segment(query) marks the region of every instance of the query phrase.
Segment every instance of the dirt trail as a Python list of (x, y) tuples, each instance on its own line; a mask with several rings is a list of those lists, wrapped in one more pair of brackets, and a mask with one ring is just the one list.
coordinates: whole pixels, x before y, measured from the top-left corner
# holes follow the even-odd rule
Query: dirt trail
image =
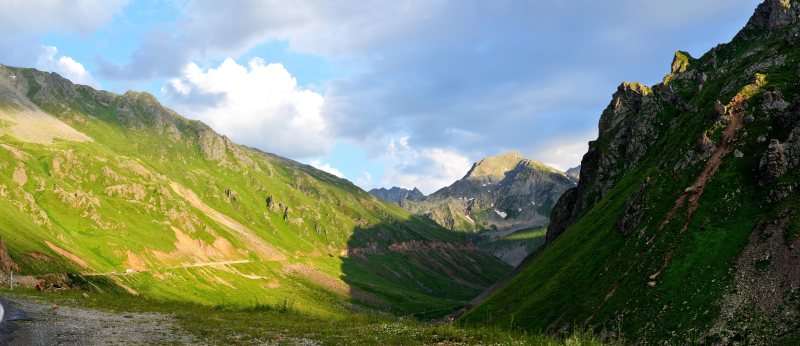
[[(648, 239), (647, 245), (652, 244), (656, 237), (670, 221), (688, 199), (687, 216), (683, 226), (680, 231), (679, 235), (685, 232), (688, 228), (692, 220), (695, 213), (699, 207), (699, 202), (710, 178), (714, 176), (723, 162), (724, 157), (730, 153), (732, 149), (732, 143), (735, 135), (741, 126), (743, 121), (745, 110), (745, 101), (749, 98), (742, 95), (738, 95), (732, 100), (730, 108), (729, 124), (724, 130), (722, 134), (721, 142), (717, 149), (708, 160), (704, 168), (693, 183), (676, 201), (675, 205), (660, 226), (658, 230), (652, 237)], [(665, 257), (664, 262), (661, 267), (657, 272), (650, 276), (651, 280), (655, 280), (669, 264), (676, 248), (676, 243)]]
[(25, 320), (11, 321), (14, 325), (13, 331), (3, 337), (3, 341), (10, 345), (169, 345), (193, 345), (202, 344), (196, 337), (181, 329), (173, 316), (159, 313), (124, 313), (108, 312), (90, 309), (56, 306), (31, 298), (15, 298), (7, 298), (12, 308), (23, 311), (26, 316)]

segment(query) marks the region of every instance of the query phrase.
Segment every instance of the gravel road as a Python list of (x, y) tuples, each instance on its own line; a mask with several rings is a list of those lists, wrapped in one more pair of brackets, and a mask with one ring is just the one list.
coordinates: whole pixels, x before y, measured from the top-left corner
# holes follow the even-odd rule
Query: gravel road
[(16, 298), (6, 298), (6, 318), (11, 320), (6, 323), (5, 335), (0, 335), (0, 343), (12, 345), (175, 345), (202, 344), (192, 335), (182, 331), (177, 322), (169, 315), (157, 313), (117, 313), (79, 308), (56, 306), (31, 298)]

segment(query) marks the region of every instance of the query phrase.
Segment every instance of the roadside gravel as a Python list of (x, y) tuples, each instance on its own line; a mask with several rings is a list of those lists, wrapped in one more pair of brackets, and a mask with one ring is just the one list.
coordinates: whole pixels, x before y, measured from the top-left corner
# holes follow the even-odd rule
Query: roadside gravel
[(23, 311), (31, 319), (27, 321), (12, 321), (16, 326), (15, 331), (10, 334), (10, 345), (175, 345), (202, 344), (198, 339), (182, 330), (172, 316), (159, 313), (118, 313), (53, 305), (33, 298), (15, 298), (7, 298), (12, 308)]

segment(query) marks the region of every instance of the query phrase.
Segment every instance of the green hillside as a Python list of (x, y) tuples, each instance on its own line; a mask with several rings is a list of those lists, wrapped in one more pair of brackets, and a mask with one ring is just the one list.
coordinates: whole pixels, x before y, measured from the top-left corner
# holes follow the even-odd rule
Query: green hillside
[(637, 83), (622, 83), (600, 119), (598, 137), (582, 160), (582, 179), (577, 187), (566, 192), (554, 208), (546, 246), (503, 286), (468, 312), (460, 321), (473, 325), (489, 324), (509, 328), (556, 333), (585, 328), (623, 336), (631, 342), (685, 344), (797, 344), (800, 340), (800, 231), (798, 210), (800, 174), (800, 1), (768, 0), (761, 4), (746, 26), (730, 43), (719, 45), (698, 59), (679, 51), (664, 82), (648, 88)]
[(400, 314), (427, 312), (423, 317), (446, 314), (509, 272), (510, 267), (469, 243), (464, 235), (447, 231), (426, 218), (416, 217), (398, 207), (374, 198), (347, 181), (299, 163), (232, 143), (200, 122), (188, 120), (161, 106), (151, 94), (131, 92), (118, 95), (74, 84), (55, 74), (0, 65), (0, 215), (0, 236), (10, 255), (0, 270), (16, 272), (20, 285), (34, 286), (38, 280), (105, 290), (123, 290), (146, 297), (218, 305), (291, 304), (298, 310), (319, 315), (339, 315), (350, 309), (380, 310)]

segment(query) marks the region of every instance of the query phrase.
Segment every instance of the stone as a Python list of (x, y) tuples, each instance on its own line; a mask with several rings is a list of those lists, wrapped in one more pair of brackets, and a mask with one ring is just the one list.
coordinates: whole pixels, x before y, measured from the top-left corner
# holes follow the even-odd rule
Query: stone
[(784, 151), (784, 146), (776, 139), (772, 139), (766, 153), (764, 155), (760, 161), (759, 166), (759, 170), (761, 174), (761, 180), (762, 184), (765, 184), (775, 180), (785, 173), (787, 169), (787, 163)]
[(745, 155), (742, 152), (737, 149), (738, 150), (734, 150), (734, 154), (733, 152), (734, 157), (739, 158), (741, 158)]
[(718, 115), (723, 115), (727, 114), (727, 107), (724, 105), (718, 100), (715, 103), (714, 108)]

